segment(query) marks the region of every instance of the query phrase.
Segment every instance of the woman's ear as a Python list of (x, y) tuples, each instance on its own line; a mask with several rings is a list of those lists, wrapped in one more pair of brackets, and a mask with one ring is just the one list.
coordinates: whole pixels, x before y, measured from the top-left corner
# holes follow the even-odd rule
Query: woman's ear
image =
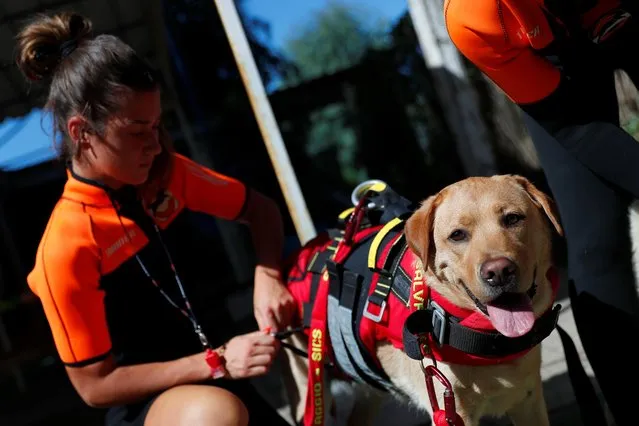
[(87, 138), (88, 130), (89, 127), (86, 119), (78, 115), (74, 115), (68, 119), (67, 124), (67, 132), (72, 142), (75, 147), (76, 153), (80, 150), (89, 148), (89, 142)]
[(86, 124), (85, 120), (81, 116), (74, 115), (68, 119), (67, 124), (67, 132), (70, 138), (75, 144), (79, 143), (82, 137), (84, 132), (84, 128)]

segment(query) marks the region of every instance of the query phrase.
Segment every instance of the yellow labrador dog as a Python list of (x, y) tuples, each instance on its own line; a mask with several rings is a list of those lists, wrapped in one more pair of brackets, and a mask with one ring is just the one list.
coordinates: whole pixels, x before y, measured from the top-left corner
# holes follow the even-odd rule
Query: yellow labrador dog
[[(376, 332), (374, 346), (358, 345), (362, 351), (370, 350), (379, 368), (379, 375), (387, 378), (393, 394), (432, 416), (433, 410), (425, 385), (423, 367), (432, 364), (434, 356), (439, 371), (450, 381), (454, 395), (456, 413), (467, 426), (477, 426), (483, 416), (508, 416), (516, 426), (541, 426), (549, 424), (540, 375), (541, 359), (540, 342), (555, 328), (557, 312), (552, 307), (556, 291), (556, 282), (552, 282), (551, 231), (563, 234), (552, 200), (525, 178), (513, 174), (489, 177), (472, 177), (451, 185), (425, 200), (407, 219), (396, 240), (405, 239), (406, 249), (398, 254), (414, 264), (410, 279), (411, 298), (405, 297), (393, 288), (384, 315), (354, 315), (357, 332), (374, 327), (391, 327), (392, 317), (406, 318), (401, 310), (411, 311), (410, 306), (417, 299), (423, 307), (430, 306), (424, 292), (416, 293), (417, 279), (426, 283), (430, 295), (450, 312), (443, 317), (453, 329), (424, 341), (423, 363), (408, 355), (407, 342), (382, 337), (393, 333)], [(309, 365), (307, 359), (286, 350), (286, 354), (292, 377), (289, 390), (296, 422), (301, 422), (308, 407), (307, 393)], [(370, 380), (354, 380), (357, 386), (364, 382), (364, 387), (348, 424), (366, 425), (374, 418), (377, 403), (370, 399), (380, 393), (370, 384)], [(305, 351), (309, 349), (308, 334), (294, 334), (287, 342)], [(321, 409), (326, 415), (320, 421), (327, 425), (332, 405), (327, 396)], [(439, 407), (444, 410), (443, 386), (436, 380), (435, 387)], [(359, 355), (355, 354), (338, 365), (355, 361)], [(293, 289), (295, 298), (309, 298), (298, 291)], [(466, 333), (456, 344), (453, 334)], [(459, 314), (474, 320), (457, 322)], [(470, 355), (458, 348), (478, 349)], [(335, 358), (341, 350), (334, 348), (331, 353)], [(399, 298), (400, 303), (391, 304), (391, 298)], [(391, 287), (402, 283), (393, 279)], [(492, 343), (484, 342), (487, 333)], [(362, 372), (365, 366), (351, 370)], [(464, 344), (476, 338), (471, 346)], [(436, 318), (434, 314), (423, 318)], [(368, 340), (362, 336), (360, 343)]]

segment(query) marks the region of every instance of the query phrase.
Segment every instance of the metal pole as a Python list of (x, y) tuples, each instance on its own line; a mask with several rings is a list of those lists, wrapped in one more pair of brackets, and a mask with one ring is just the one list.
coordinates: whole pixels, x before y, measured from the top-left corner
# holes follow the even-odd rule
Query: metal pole
[(283, 193), (300, 241), (303, 244), (316, 236), (316, 231), (308, 210), (276, 121), (261, 78), (235, 5), (234, 0), (214, 0), (220, 16), (245, 86), (256, 118)]

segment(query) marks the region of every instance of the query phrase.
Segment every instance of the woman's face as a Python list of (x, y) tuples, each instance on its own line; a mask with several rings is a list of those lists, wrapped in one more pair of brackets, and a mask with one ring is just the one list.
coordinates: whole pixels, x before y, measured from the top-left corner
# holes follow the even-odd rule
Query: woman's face
[(85, 147), (81, 146), (82, 154), (96, 179), (115, 189), (125, 185), (140, 185), (146, 181), (154, 159), (162, 150), (159, 140), (159, 129), (161, 114), (161, 103), (159, 90), (148, 92), (134, 92), (127, 97), (117, 114), (109, 118), (105, 124), (103, 134), (87, 133)]

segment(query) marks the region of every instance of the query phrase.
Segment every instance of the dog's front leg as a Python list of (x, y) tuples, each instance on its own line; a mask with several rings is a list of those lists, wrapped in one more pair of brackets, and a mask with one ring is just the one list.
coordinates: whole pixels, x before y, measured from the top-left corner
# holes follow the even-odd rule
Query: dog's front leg
[(549, 426), (549, 420), (545, 401), (542, 388), (541, 378), (538, 379), (535, 386), (520, 403), (508, 411), (508, 415), (515, 426)]
[[(283, 360), (282, 371), (282, 381), (291, 411), (290, 415), (294, 420), (294, 422), (301, 422), (303, 418), (306, 406), (306, 397), (308, 381), (308, 360), (284, 347), (282, 353)], [(305, 336), (294, 334), (285, 341), (287, 343), (303, 351), (306, 351), (307, 343)]]

